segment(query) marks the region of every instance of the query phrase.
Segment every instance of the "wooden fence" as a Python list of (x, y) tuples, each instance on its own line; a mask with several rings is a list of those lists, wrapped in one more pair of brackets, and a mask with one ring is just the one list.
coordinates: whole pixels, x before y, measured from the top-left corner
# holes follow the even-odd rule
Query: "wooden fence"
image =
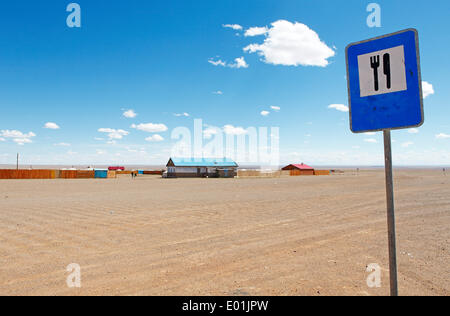
[(328, 170), (291, 170), (290, 172), (290, 176), (312, 176), (310, 175), (321, 176), (330, 175), (330, 171)]
[(0, 170), (0, 179), (55, 179), (56, 177), (56, 171), (54, 170), (17, 170), (8, 169), (4, 170)]
[(76, 178), (81, 179), (88, 179), (95, 178), (95, 171), (91, 170), (77, 170), (76, 173)]
[(131, 170), (127, 170), (123, 171), (116, 171), (116, 174), (119, 175), (131, 175), (132, 170), (131, 172)]
[(328, 170), (315, 170), (314, 173), (314, 175), (319, 176), (323, 176), (327, 175), (328, 176), (330, 175), (330, 171)]
[(108, 171), (107, 176), (108, 179), (112, 178), (116, 178), (116, 171)]
[(143, 174), (146, 175), (162, 175), (163, 173), (163, 171), (144, 171)]
[(237, 171), (237, 174), (238, 178), (277, 178), (289, 175), (289, 171), (278, 171), (266, 170), (248, 170), (242, 169)]
[(77, 177), (77, 170), (60, 170), (60, 178), (67, 179), (76, 179)]
[(298, 170), (294, 169), (296, 170), (290, 170), (290, 176), (312, 176), (314, 175), (314, 171), (312, 170)]
[[(5, 169), (0, 171), (0, 179), (59, 179), (57, 178), (66, 179), (95, 179), (95, 171), (91, 170), (23, 170)], [(116, 171), (109, 171), (107, 178), (116, 178)]]
[[(21, 170), (5, 169), (0, 171), (0, 179), (53, 179), (57, 178), (68, 179), (88, 179), (95, 178), (95, 172), (90, 170)], [(331, 175), (329, 170), (302, 171), (298, 170), (284, 171), (272, 171), (250, 170), (238, 170), (238, 177), (243, 178), (251, 177), (260, 178), (275, 178), (289, 175), (293, 176), (308, 175), (315, 175), (319, 176), (326, 175)], [(108, 178), (116, 178), (116, 175), (125, 174), (129, 175), (133, 171), (108, 171)], [(144, 171), (144, 175), (162, 175), (162, 171)]]

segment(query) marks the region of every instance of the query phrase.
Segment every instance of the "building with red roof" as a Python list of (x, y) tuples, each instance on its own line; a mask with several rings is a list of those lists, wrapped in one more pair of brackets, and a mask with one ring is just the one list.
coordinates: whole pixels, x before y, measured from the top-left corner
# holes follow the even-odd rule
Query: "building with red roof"
[(281, 169), (284, 171), (291, 171), (291, 175), (314, 175), (314, 168), (310, 166), (303, 163), (299, 164), (291, 164)]
[(110, 171), (124, 171), (125, 169), (125, 167), (121, 166), (111, 166), (107, 169)]

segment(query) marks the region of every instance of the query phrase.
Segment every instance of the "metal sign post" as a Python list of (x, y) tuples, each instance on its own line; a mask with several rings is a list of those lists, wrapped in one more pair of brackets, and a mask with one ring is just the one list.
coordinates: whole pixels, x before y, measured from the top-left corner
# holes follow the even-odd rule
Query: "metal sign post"
[(398, 296), (398, 290), (394, 198), (391, 135), (391, 130), (418, 127), (424, 124), (423, 99), (418, 40), (418, 32), (414, 29), (409, 29), (399, 32), (351, 44), (346, 47), (347, 74), (350, 115), (350, 129), (355, 133), (383, 131), (384, 137), (387, 208), (389, 251), (390, 289), (392, 296)]
[(393, 178), (392, 157), (391, 134), (390, 130), (383, 131), (384, 137), (385, 164), (386, 184), (387, 208), (388, 235), (389, 249), (389, 260), (390, 282), (390, 290), (392, 296), (398, 296), (397, 266), (396, 247), (395, 215), (394, 201)]

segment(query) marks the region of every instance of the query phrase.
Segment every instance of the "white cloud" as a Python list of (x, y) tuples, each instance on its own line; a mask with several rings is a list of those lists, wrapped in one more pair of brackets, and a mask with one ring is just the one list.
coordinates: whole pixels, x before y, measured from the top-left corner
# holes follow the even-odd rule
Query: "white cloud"
[(220, 60), (214, 61), (212, 58), (208, 60), (209, 63), (215, 66), (221, 66), (226, 67), (226, 63), (219, 59)]
[(110, 140), (115, 139), (121, 139), (129, 134), (129, 132), (121, 129), (115, 130), (117, 129), (105, 128), (101, 128), (97, 130), (99, 131), (97, 132), (103, 133), (107, 133)]
[(29, 138), (34, 137), (37, 135), (32, 132), (25, 134), (20, 131), (16, 130), (1, 130), (0, 132), (0, 136), (7, 138)]
[(223, 27), (226, 28), (230, 28), (234, 30), (241, 30), (244, 28), (240, 25), (236, 24), (224, 24)]
[(408, 133), (413, 134), (418, 134), (419, 133), (419, 129), (415, 128), (412, 128), (408, 130)]
[(363, 133), (363, 134), (368, 136), (372, 136), (376, 135), (376, 132), (365, 132), (367, 133)]
[(115, 129), (107, 128), (102, 128), (98, 129), (98, 132), (105, 133), (110, 133), (115, 131)]
[(131, 125), (131, 129), (132, 128), (142, 131), (151, 133), (164, 132), (168, 130), (167, 126), (164, 124), (144, 123), (146, 124), (142, 124), (136, 125), (135, 124)]
[(263, 116), (267, 116), (271, 113), (268, 111), (261, 111), (260, 115), (261, 114)]
[(275, 111), (277, 112), (281, 110), (281, 108), (277, 106), (271, 106), (270, 108)]
[(450, 134), (440, 133), (439, 135), (438, 133), (435, 137), (438, 139), (448, 139), (450, 138)]
[[(283, 151), (279, 154), (283, 157), (281, 162), (287, 164), (293, 161), (313, 161), (317, 165), (353, 166), (356, 160), (360, 165), (371, 166), (377, 165), (381, 166), (384, 165), (384, 155), (382, 150), (377, 150), (374, 152), (366, 150), (352, 150), (346, 151), (341, 149), (320, 151), (313, 149), (304, 148), (301, 153), (296, 156), (291, 156), (288, 151)], [(399, 150), (395, 155), (395, 161), (396, 165), (413, 166), (421, 165), (438, 166), (447, 165), (450, 160), (450, 150), (441, 147), (430, 150), (418, 148), (409, 148), (406, 150)], [(380, 145), (374, 145), (375, 147)]]
[(102, 141), (105, 139), (103, 138), (95, 137), (94, 139), (97, 141)]
[(0, 132), (0, 136), (3, 141), (4, 141), (8, 138), (10, 138), (16, 143), (19, 145), (23, 145), (28, 143), (32, 143), (32, 142), (31, 138), (36, 136), (37, 135), (32, 132), (30, 132), (26, 134), (21, 132), (22, 131), (14, 130), (1, 130)]
[(239, 58), (234, 59), (234, 63), (227, 63), (219, 59), (220, 60), (214, 61), (213, 59), (209, 59), (208, 62), (215, 66), (219, 66), (233, 68), (237, 69), (244, 68), (248, 68), (249, 66), (245, 60), (244, 56)]
[(0, 136), (0, 141), (4, 142), (5, 141), (7, 140), (5, 138), (1, 138)]
[(244, 51), (251, 53), (257, 53), (262, 56), (265, 63), (277, 65), (294, 66), (319, 66), (324, 67), (329, 64), (327, 59), (334, 56), (335, 52), (322, 41), (320, 39), (317, 33), (304, 24), (296, 22), (294, 23), (284, 20), (280, 20), (271, 24), (263, 44), (251, 44), (244, 48)]
[(129, 118), (134, 118), (138, 115), (137, 114), (134, 110), (130, 109), (130, 110), (125, 111), (123, 114), (124, 117)]
[(191, 114), (185, 112), (183, 113), (179, 113), (181, 114), (175, 113), (174, 116), (179, 117), (189, 117), (190, 115)]
[(23, 145), (28, 143), (32, 143), (32, 141), (28, 138), (14, 138), (13, 141), (15, 142), (19, 145)]
[(154, 135), (150, 137), (147, 137), (145, 140), (149, 142), (160, 142), (164, 140), (165, 139), (161, 136), (157, 134)]
[(232, 68), (247, 68), (249, 67), (247, 63), (246, 62), (244, 57), (240, 57), (235, 59), (235, 62), (236, 63), (232, 64), (227, 65)]
[(223, 92), (220, 90), (216, 91), (214, 91), (213, 94), (219, 95), (223, 95)]
[(373, 138), (368, 138), (370, 139), (364, 139), (365, 142), (370, 143), (378, 143), (378, 141), (377, 140)]
[(63, 143), (58, 143), (54, 144), (54, 146), (69, 147), (71, 146), (71, 144), (62, 142)]
[(223, 129), (225, 133), (225, 134), (230, 135), (242, 135), (247, 134), (247, 130), (241, 127), (235, 127), (232, 125), (225, 125)]
[(432, 84), (429, 83), (425, 81), (423, 81), (422, 84), (423, 93), (423, 97), (426, 98), (429, 96), (434, 94), (435, 92)]
[(47, 122), (44, 126), (45, 129), (51, 129), (56, 130), (61, 128), (55, 123), (51, 122)]
[(414, 145), (414, 143), (409, 141), (410, 142), (406, 142), (402, 143), (402, 145), (401, 146), (405, 148), (409, 148), (407, 147)]
[(263, 35), (268, 33), (269, 32), (269, 28), (267, 27), (251, 27), (246, 31), (244, 35), (247, 37), (250, 37)]
[(328, 106), (329, 109), (333, 109), (343, 112), (349, 112), (349, 107), (347, 105), (339, 104), (332, 104)]

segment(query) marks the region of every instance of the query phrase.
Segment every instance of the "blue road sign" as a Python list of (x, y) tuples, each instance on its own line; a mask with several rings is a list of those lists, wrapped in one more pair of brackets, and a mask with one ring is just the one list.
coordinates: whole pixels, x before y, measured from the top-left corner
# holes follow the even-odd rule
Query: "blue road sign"
[(408, 29), (399, 32), (356, 43), (350, 44), (346, 49), (348, 86), (351, 130), (355, 133), (417, 127), (422, 125), (424, 121), (421, 73), (417, 29)]

